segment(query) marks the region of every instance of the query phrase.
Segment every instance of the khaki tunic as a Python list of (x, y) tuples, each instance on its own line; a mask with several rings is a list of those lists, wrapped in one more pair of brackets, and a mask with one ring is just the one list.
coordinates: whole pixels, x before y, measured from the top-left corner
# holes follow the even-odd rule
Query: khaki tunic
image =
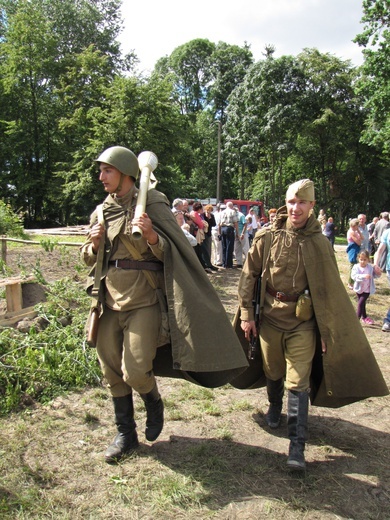
[[(151, 286), (143, 272), (138, 270), (117, 268), (113, 265), (109, 265), (105, 281), (105, 303), (109, 308), (119, 311), (127, 311), (152, 305), (157, 303), (156, 291)], [(164, 245), (160, 237), (157, 245), (149, 245), (145, 239), (133, 239), (131, 233), (131, 221), (133, 217), (136, 200), (135, 196), (136, 191), (134, 187), (125, 197), (115, 199), (127, 213), (126, 219), (121, 226), (119, 235), (114, 235), (109, 261), (124, 259), (135, 259), (123, 243), (119, 236), (130, 243), (139, 253), (144, 261), (163, 261)], [(91, 240), (89, 238), (81, 248), (82, 257), (87, 265), (94, 266), (97, 256), (93, 253)], [(161, 287), (163, 282), (162, 273), (151, 272), (150, 273), (156, 284)], [(105, 224), (108, 237), (112, 236), (113, 222), (107, 221)]]
[[(273, 289), (289, 295), (301, 295), (309, 287), (302, 255), (301, 246), (304, 236), (299, 230), (295, 230), (286, 222), (286, 229), (279, 229), (272, 233), (271, 249), (267, 260), (266, 273), (264, 278)], [(253, 305), (253, 294), (254, 282), (261, 271), (262, 265), (262, 257), (261, 244), (260, 240), (255, 240), (248, 254), (247, 262), (245, 263), (239, 283), (239, 298), (242, 320), (254, 320)], [(262, 318), (278, 330), (289, 331), (297, 329), (302, 329), (306, 330), (315, 328), (314, 318), (308, 321), (303, 322), (295, 316), (296, 302), (281, 302), (266, 292), (264, 302)]]
[[(296, 316), (296, 302), (283, 302), (266, 292), (262, 316), (262, 326), (260, 330), (260, 341), (263, 359), (264, 370), (269, 379), (276, 380), (286, 375), (286, 388), (301, 391), (305, 390), (309, 387), (311, 364), (315, 350), (315, 322), (314, 317), (307, 321), (301, 321)], [(272, 240), (266, 268), (266, 283), (275, 290), (290, 295), (298, 296), (308, 289), (308, 282), (302, 257), (301, 243), (305, 236), (299, 230), (293, 229), (287, 220), (285, 227), (274, 231), (272, 235)], [(241, 319), (253, 319), (253, 272), (260, 273), (263, 265), (263, 255), (261, 247), (262, 241), (255, 240), (243, 269), (239, 284), (239, 299), (241, 307)], [(280, 334), (280, 332), (294, 332), (294, 334)], [(274, 334), (271, 329), (276, 329)], [(297, 336), (298, 331), (302, 332)]]

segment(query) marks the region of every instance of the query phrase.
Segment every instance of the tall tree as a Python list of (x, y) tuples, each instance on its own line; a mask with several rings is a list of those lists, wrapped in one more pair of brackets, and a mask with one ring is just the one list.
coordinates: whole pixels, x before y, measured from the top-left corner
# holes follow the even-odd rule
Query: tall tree
[(276, 205), (282, 202), (286, 184), (302, 176), (309, 177), (316, 181), (318, 202), (333, 209), (342, 220), (346, 215), (360, 212), (374, 196), (367, 188), (376, 181), (383, 190), (383, 171), (374, 168), (375, 163), (379, 167), (378, 156), (376, 149), (369, 151), (360, 142), (365, 113), (362, 109), (362, 99), (356, 95), (353, 87), (357, 74), (351, 63), (313, 49), (307, 49), (296, 58), (285, 56), (276, 60), (270, 55), (263, 61), (256, 63), (248, 72), (244, 80), (232, 94), (227, 112), (228, 118), (225, 127), (225, 154), (230, 170), (230, 186), (240, 195), (266, 199), (266, 203)]
[(9, 187), (8, 195), (15, 193), (16, 203), (33, 219), (41, 215), (49, 183), (50, 165), (52, 154), (51, 137), (55, 123), (52, 117), (54, 100), (51, 93), (52, 89), (51, 79), (53, 62), (52, 57), (56, 44), (56, 40), (50, 30), (50, 23), (41, 10), (36, 9), (32, 2), (20, 2), (19, 9), (6, 17), (4, 39), (1, 43), (1, 71), (2, 83), (8, 106), (3, 123), (4, 132), (3, 136), (6, 146), (3, 168), (5, 172), (12, 171), (12, 183)]
[[(183, 114), (193, 114), (198, 112), (205, 108), (208, 97), (209, 86), (211, 78), (210, 63), (210, 58), (215, 49), (215, 44), (206, 39), (196, 39), (176, 48), (165, 62), (165, 69), (174, 74), (175, 80), (175, 92)], [(163, 66), (159, 63), (160, 71)]]
[[(99, 71), (106, 76), (113, 77), (117, 66), (121, 70), (126, 64), (120, 65), (119, 46), (113, 42), (120, 28), (120, 18), (117, 14), (120, 4), (119, 0), (16, 0), (0, 0), (1, 16), (0, 73), (1, 88), (7, 100), (7, 108), (2, 118), (2, 134), (4, 154), (0, 170), (5, 177), (12, 175), (12, 182), (3, 183), (8, 187), (8, 196), (13, 198), (15, 206), (24, 210), (26, 214), (26, 222), (53, 221), (58, 218), (58, 205), (51, 204), (50, 193), (60, 192), (61, 180), (52, 175), (56, 163), (63, 160), (67, 152), (67, 140), (63, 141), (58, 122), (71, 115), (72, 105), (63, 104), (59, 92), (63, 78), (71, 68), (81, 64), (81, 57), (91, 45), (106, 57), (106, 67), (103, 72), (99, 59)], [(83, 76), (85, 88), (84, 99), (88, 105), (88, 84), (94, 79), (92, 74), (89, 79)]]
[(363, 135), (364, 142), (383, 149), (384, 157), (387, 163), (390, 157), (390, 0), (363, 0), (363, 8), (364, 14), (362, 20), (364, 25), (363, 32), (356, 36), (355, 40), (363, 49), (364, 61), (361, 71), (362, 75), (358, 85), (359, 91), (365, 96), (365, 105), (368, 110), (368, 116), (366, 124), (366, 129)]
[[(227, 174), (224, 186), (229, 190), (235, 189), (237, 193), (245, 197), (254, 196), (260, 199), (267, 191), (270, 203), (277, 204), (282, 190), (282, 177), (288, 153), (295, 141), (296, 130), (301, 115), (298, 109), (305, 83), (302, 71), (295, 58), (288, 55), (275, 60), (271, 54), (266, 60), (260, 61), (250, 68), (244, 80), (232, 93), (227, 111), (227, 120), (224, 131), (225, 141), (224, 153), (227, 165)], [(255, 175), (257, 171), (262, 171), (262, 183)]]
[[(173, 99), (177, 102), (186, 121), (186, 133), (181, 138), (186, 141), (187, 156), (185, 172), (191, 166), (183, 195), (188, 196), (202, 196), (206, 197), (216, 195), (216, 180), (218, 145), (218, 130), (217, 124), (223, 124), (229, 95), (242, 80), (253, 61), (252, 53), (246, 44), (243, 48), (222, 42), (216, 45), (208, 40), (196, 39), (176, 48), (169, 57), (161, 58), (156, 65), (154, 75), (171, 78), (173, 85)], [(210, 170), (216, 174), (210, 175)]]
[(225, 119), (225, 111), (228, 105), (228, 99), (231, 93), (243, 80), (249, 68), (253, 63), (253, 55), (248, 46), (240, 47), (236, 45), (230, 45), (224, 42), (218, 42), (210, 58), (210, 66), (211, 82), (208, 95), (211, 106), (219, 121), (224, 125)]
[[(144, 150), (151, 150), (157, 155), (159, 162), (156, 174), (160, 187), (169, 198), (175, 197), (185, 182), (185, 174), (184, 163), (185, 151), (182, 139), (184, 121), (177, 106), (171, 102), (172, 85), (168, 79), (155, 78), (147, 83), (135, 77), (125, 77), (117, 76), (108, 87), (104, 87), (104, 99), (99, 106), (90, 106), (85, 112), (85, 118), (88, 122), (88, 133), (84, 137), (84, 146), (74, 151), (72, 159), (67, 162), (73, 166), (67, 170), (63, 169), (60, 173), (65, 181), (64, 192), (71, 217), (85, 222), (90, 212), (103, 195), (103, 191), (97, 179), (97, 168), (93, 161), (105, 148), (115, 145), (122, 145), (130, 148), (137, 154)], [(71, 125), (77, 125), (77, 117), (75, 117)]]
[[(339, 221), (343, 222), (351, 215), (359, 213), (371, 203), (379, 199), (368, 189), (372, 183), (384, 188), (383, 180), (379, 160), (380, 156), (375, 148), (368, 150), (366, 145), (362, 144), (360, 139), (364, 128), (366, 113), (363, 109), (363, 99), (354, 89), (358, 70), (348, 61), (343, 60), (327, 53), (324, 54), (315, 49), (306, 49), (297, 57), (306, 79), (305, 93), (302, 101), (304, 109), (303, 125), (299, 133), (294, 159), (290, 161), (290, 170), (304, 171), (317, 181), (316, 194), (318, 203), (334, 213)], [(372, 168), (375, 163), (377, 168)]]

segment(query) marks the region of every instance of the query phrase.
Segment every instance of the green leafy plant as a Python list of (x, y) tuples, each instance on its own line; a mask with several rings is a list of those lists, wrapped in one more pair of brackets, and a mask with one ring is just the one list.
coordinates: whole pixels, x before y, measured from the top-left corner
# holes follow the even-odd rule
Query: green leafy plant
[(0, 259), (0, 274), (4, 276), (8, 276), (12, 271), (2, 259)]
[(58, 240), (52, 237), (45, 237), (40, 239), (40, 243), (46, 252), (52, 252), (57, 245), (58, 244)]
[(41, 269), (40, 259), (38, 258), (36, 262), (36, 264), (33, 268), (33, 272), (38, 282), (44, 285), (46, 284), (46, 281)]
[(100, 376), (95, 349), (84, 349), (84, 328), (89, 306), (89, 298), (80, 285), (68, 279), (63, 279), (50, 286), (47, 301), (37, 306), (39, 316), (38, 321), (45, 324), (44, 330), (33, 321), (27, 334), (11, 328), (0, 329), (0, 414), (6, 414), (21, 407), (31, 404), (35, 401), (46, 402), (67, 391), (100, 385)]
[(18, 215), (13, 212), (10, 206), (5, 203), (4, 201), (0, 200), (0, 235), (6, 235), (15, 237), (26, 238), (27, 236), (24, 231), (22, 222)]

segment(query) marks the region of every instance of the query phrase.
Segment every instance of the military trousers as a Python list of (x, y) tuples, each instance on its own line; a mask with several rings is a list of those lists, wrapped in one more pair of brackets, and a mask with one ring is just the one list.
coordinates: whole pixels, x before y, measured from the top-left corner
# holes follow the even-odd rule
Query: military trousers
[(288, 331), (281, 331), (276, 329), (263, 320), (260, 329), (260, 342), (264, 373), (268, 379), (275, 381), (284, 377), (286, 378), (285, 386), (287, 390), (292, 390), (300, 392), (310, 389), (310, 377), (316, 345), (316, 329)]
[(97, 346), (97, 352), (103, 375), (105, 379), (113, 397), (121, 397), (129, 394), (133, 389), (142, 394), (150, 392), (156, 383), (153, 372), (153, 363), (156, 353), (161, 325), (161, 313), (159, 303), (150, 306), (129, 311), (114, 311), (106, 307), (100, 319), (99, 324)]

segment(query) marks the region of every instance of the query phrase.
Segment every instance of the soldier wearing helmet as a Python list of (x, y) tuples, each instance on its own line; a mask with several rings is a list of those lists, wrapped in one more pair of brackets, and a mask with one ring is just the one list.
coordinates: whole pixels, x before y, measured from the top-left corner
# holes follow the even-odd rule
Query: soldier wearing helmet
[[(164, 406), (157, 387), (155, 372), (158, 367), (156, 356), (160, 346), (171, 343), (172, 359), (169, 366), (188, 380), (199, 378), (205, 386), (215, 386), (214, 373), (219, 386), (228, 382), (238, 370), (242, 370), (247, 365), (245, 357), (218, 296), (208, 280), (193, 250), (171, 211), (167, 197), (153, 188), (148, 191), (145, 212), (138, 217), (134, 216), (139, 191), (135, 184), (139, 171), (138, 159), (130, 149), (120, 146), (114, 146), (104, 151), (96, 160), (99, 167), (99, 179), (107, 193), (106, 199), (91, 215), (89, 235), (81, 250), (84, 262), (92, 268), (87, 284), (87, 291), (93, 295), (97, 292), (101, 310), (96, 348), (103, 374), (113, 399), (117, 435), (105, 454), (106, 461), (111, 463), (137, 448), (139, 444), (134, 417), (133, 390), (139, 393), (145, 404), (146, 412), (145, 436), (148, 441), (155, 441), (162, 431)], [(204, 297), (206, 291), (212, 309), (200, 309), (196, 302)], [(103, 239), (104, 254), (100, 276), (97, 262), (99, 247)], [(135, 238), (131, 232), (134, 225), (142, 231), (142, 238)], [(219, 323), (223, 331), (215, 338), (215, 325)], [(176, 302), (179, 294), (181, 302)]]
[[(95, 160), (100, 166), (100, 179), (106, 191), (110, 192), (120, 193), (123, 189), (123, 182), (127, 176), (131, 178), (134, 183), (137, 180), (139, 172), (138, 160), (134, 153), (130, 150), (121, 146), (114, 146), (107, 149)], [(112, 190), (112, 184), (106, 182), (105, 172), (111, 172), (114, 167), (120, 174), (119, 182), (115, 190)]]
[[(113, 462), (139, 445), (135, 428), (132, 389), (138, 391), (145, 404), (147, 415), (145, 435), (149, 441), (154, 441), (159, 435), (163, 427), (163, 404), (151, 366), (159, 340), (161, 317), (155, 288), (161, 285), (163, 262), (163, 244), (146, 213), (134, 220), (134, 212), (137, 195), (135, 184), (139, 171), (138, 159), (132, 151), (122, 146), (114, 146), (105, 150), (96, 160), (99, 166), (99, 178), (109, 196), (103, 204), (104, 222), (99, 222), (94, 213), (88, 240), (81, 249), (85, 262), (90, 265), (95, 264), (101, 238), (106, 234), (105, 240), (111, 244), (110, 253), (106, 256), (107, 268), (104, 291), (104, 311), (100, 318), (97, 351), (102, 370), (112, 394), (118, 434), (105, 453), (107, 462)], [(143, 238), (137, 241), (131, 238), (132, 225), (136, 225), (142, 230)], [(141, 268), (147, 271), (155, 284), (154, 289), (143, 274)]]

